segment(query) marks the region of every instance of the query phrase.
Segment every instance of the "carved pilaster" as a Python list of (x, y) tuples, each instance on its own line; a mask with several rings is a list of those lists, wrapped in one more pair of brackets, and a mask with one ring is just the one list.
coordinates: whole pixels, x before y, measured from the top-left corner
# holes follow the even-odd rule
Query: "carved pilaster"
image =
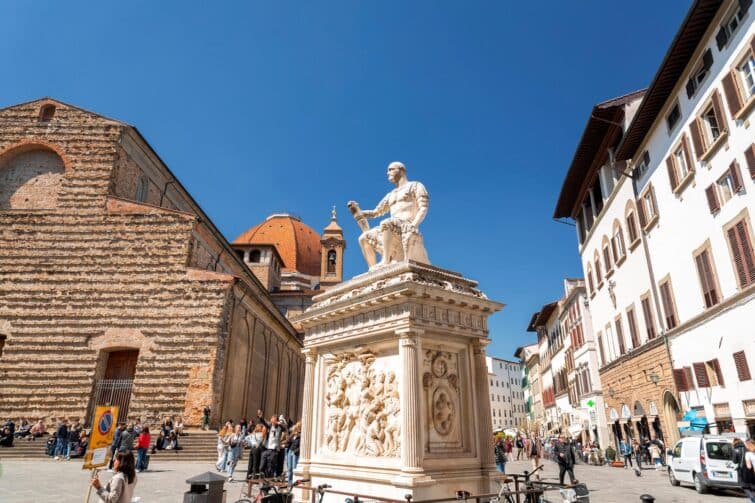
[(479, 428), (479, 441), (478, 443), (482, 467), (492, 469), (494, 465), (494, 461), (492, 445), (493, 434), (490, 407), (488, 379), (488, 373), (486, 359), (486, 350), (485, 348), (489, 341), (485, 339), (478, 339), (472, 343), (474, 355), (477, 409), (480, 420), (476, 422)]
[(421, 352), (421, 341), (420, 336), (423, 331), (404, 329), (397, 331), (399, 338), (399, 354), (403, 369), (401, 401), (402, 409), (402, 470), (406, 472), (422, 472), (423, 456), (422, 426), (421, 421), (422, 415), (420, 399), (421, 393), (421, 377), (419, 356)]
[(314, 418), (313, 413), (313, 405), (315, 392), (314, 388), (315, 376), (315, 369), (318, 355), (315, 349), (311, 348), (307, 348), (302, 351), (305, 356), (305, 376), (303, 393), (302, 426), (302, 431), (300, 449), (300, 464), (308, 463), (311, 457), (312, 436), (314, 433), (313, 423)]

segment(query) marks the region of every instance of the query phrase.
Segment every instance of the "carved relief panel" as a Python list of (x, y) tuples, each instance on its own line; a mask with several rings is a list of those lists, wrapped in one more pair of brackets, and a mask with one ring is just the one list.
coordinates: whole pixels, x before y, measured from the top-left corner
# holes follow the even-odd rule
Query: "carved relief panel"
[(335, 356), (328, 361), (325, 378), (326, 380), (324, 412), (324, 435), (320, 450), (324, 453), (346, 453), (359, 456), (388, 457), (398, 457), (400, 453), (401, 423), (398, 379), (396, 373), (390, 369), (385, 359), (378, 359), (372, 351), (363, 351), (358, 353), (346, 353)]
[(463, 415), (460, 382), (460, 369), (459, 354), (442, 350), (426, 349), (423, 356), (423, 391), (427, 414), (426, 421), (427, 443), (425, 452), (447, 452), (458, 451), (463, 448), (463, 434), (461, 424)]

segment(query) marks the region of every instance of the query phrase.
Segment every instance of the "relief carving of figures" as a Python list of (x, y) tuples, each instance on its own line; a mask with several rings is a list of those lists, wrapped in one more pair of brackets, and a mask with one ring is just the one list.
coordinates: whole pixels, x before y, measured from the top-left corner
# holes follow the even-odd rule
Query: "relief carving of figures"
[(350, 453), (363, 456), (379, 456), (398, 457), (400, 450), (400, 411), (398, 387), (395, 372), (379, 370), (374, 367), (375, 355), (368, 351), (356, 354), (352, 353), (342, 355), (330, 366), (327, 373), (325, 450), (334, 453)]
[(437, 350), (427, 349), (424, 354), (423, 365), (423, 385), (425, 392), (427, 407), (427, 425), (429, 432), (429, 442), (455, 442), (459, 434), (460, 408), (458, 354)]

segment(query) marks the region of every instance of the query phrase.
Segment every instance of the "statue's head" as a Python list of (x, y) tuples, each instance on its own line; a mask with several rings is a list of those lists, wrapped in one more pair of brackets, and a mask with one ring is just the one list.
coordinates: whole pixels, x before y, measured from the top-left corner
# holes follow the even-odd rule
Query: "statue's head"
[(406, 168), (404, 164), (398, 161), (394, 161), (389, 164), (387, 168), (387, 174), (389, 181), (393, 183), (397, 183), (402, 177), (406, 176)]

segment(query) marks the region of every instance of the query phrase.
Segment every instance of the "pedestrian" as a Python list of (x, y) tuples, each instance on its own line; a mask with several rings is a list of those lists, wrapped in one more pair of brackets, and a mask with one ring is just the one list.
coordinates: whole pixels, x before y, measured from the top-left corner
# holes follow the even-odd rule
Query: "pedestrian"
[(624, 468), (633, 467), (632, 458), (632, 449), (630, 445), (626, 440), (622, 440), (619, 447), (620, 453), (623, 458), (624, 462)]
[(264, 442), (267, 434), (267, 430), (263, 424), (257, 424), (254, 429), (245, 439), (247, 445), (250, 449), (247, 473), (247, 479), (256, 477), (260, 473), (261, 456), (264, 449)]
[(133, 450), (134, 446), (137, 436), (134, 429), (134, 423), (129, 423), (126, 429), (122, 433), (120, 439), (119, 451), (126, 451), (130, 452)]
[(108, 467), (109, 471), (112, 471), (113, 469), (115, 458), (120, 446), (121, 437), (126, 428), (126, 423), (120, 422), (114, 433), (113, 441), (112, 441), (110, 449), (111, 453), (110, 459)]
[(56, 432), (57, 434), (57, 440), (55, 450), (55, 454), (54, 459), (57, 460), (64, 455), (67, 447), (68, 437), (68, 429), (67, 420), (63, 417), (58, 425)]
[(211, 410), (209, 406), (205, 406), (203, 410), (202, 429), (206, 431), (209, 427), (210, 417)]
[(78, 421), (74, 421), (74, 423), (69, 427), (68, 432), (66, 446), (65, 454), (66, 460), (70, 460), (72, 452), (79, 440), (81, 431)]
[(233, 432), (228, 439), (228, 457), (226, 463), (225, 470), (229, 481), (233, 481), (233, 474), (236, 465), (241, 454), (243, 438), (241, 430), (241, 425), (236, 425)]
[(91, 486), (95, 488), (101, 503), (129, 503), (133, 500), (133, 495), (136, 484), (136, 477), (133, 453), (129, 451), (119, 451), (116, 455), (113, 467), (116, 473), (104, 488), (95, 474), (91, 482)]
[(520, 456), (521, 456), (523, 451), (524, 445), (521, 435), (518, 434), (516, 437), (515, 443), (517, 451), (516, 454), (516, 461), (520, 460)]
[(642, 469), (642, 449), (638, 441), (634, 441), (633, 449), (633, 453), (634, 453), (637, 466), (637, 469), (640, 470)]
[(143, 426), (137, 440), (136, 449), (137, 447), (137, 452), (136, 471), (141, 472), (147, 469), (147, 454), (151, 441), (151, 437), (148, 426)]
[(264, 445), (265, 449), (261, 457), (261, 462), (260, 471), (267, 476), (274, 476), (276, 477), (280, 475), (280, 468), (278, 465), (278, 459), (281, 446), (281, 439), (283, 431), (282, 427), (278, 422), (278, 418), (274, 415), (270, 418), (270, 422), (264, 421), (268, 430), (266, 439)]
[(572, 486), (578, 482), (574, 474), (573, 468), (575, 463), (575, 459), (573, 447), (570, 442), (567, 442), (565, 436), (561, 434), (559, 441), (556, 445), (556, 459), (559, 466), (559, 476), (560, 484), (564, 484), (565, 473), (566, 475), (568, 473)]
[(739, 466), (739, 476), (740, 484), (745, 493), (746, 497), (750, 499), (751, 503), (755, 503), (755, 439), (751, 438), (745, 442), (745, 452), (742, 460)]
[(301, 423), (297, 421), (290, 430), (290, 434), (288, 440), (287, 458), (286, 459), (288, 481), (289, 485), (293, 484), (293, 480), (294, 470), (298, 463), (300, 449), (301, 431)]
[(223, 471), (227, 462), (229, 450), (230, 437), (233, 432), (232, 422), (229, 419), (218, 433), (218, 441), (217, 445), (218, 459), (216, 463), (217, 471)]
[(542, 449), (539, 438), (537, 436), (533, 435), (530, 441), (529, 452), (529, 457), (531, 461), (532, 467), (532, 474), (534, 471), (536, 480), (540, 480), (540, 472), (536, 471), (540, 466), (540, 460), (542, 453)]
[(659, 447), (655, 443), (651, 443), (649, 447), (650, 456), (652, 460), (653, 466), (654, 464), (656, 470), (660, 470), (662, 468), (661, 461), (661, 453)]
[(497, 470), (502, 473), (505, 473), (505, 466), (508, 459), (506, 451), (506, 446), (504, 442), (503, 437), (498, 437), (494, 445), (494, 454), (496, 466)]

